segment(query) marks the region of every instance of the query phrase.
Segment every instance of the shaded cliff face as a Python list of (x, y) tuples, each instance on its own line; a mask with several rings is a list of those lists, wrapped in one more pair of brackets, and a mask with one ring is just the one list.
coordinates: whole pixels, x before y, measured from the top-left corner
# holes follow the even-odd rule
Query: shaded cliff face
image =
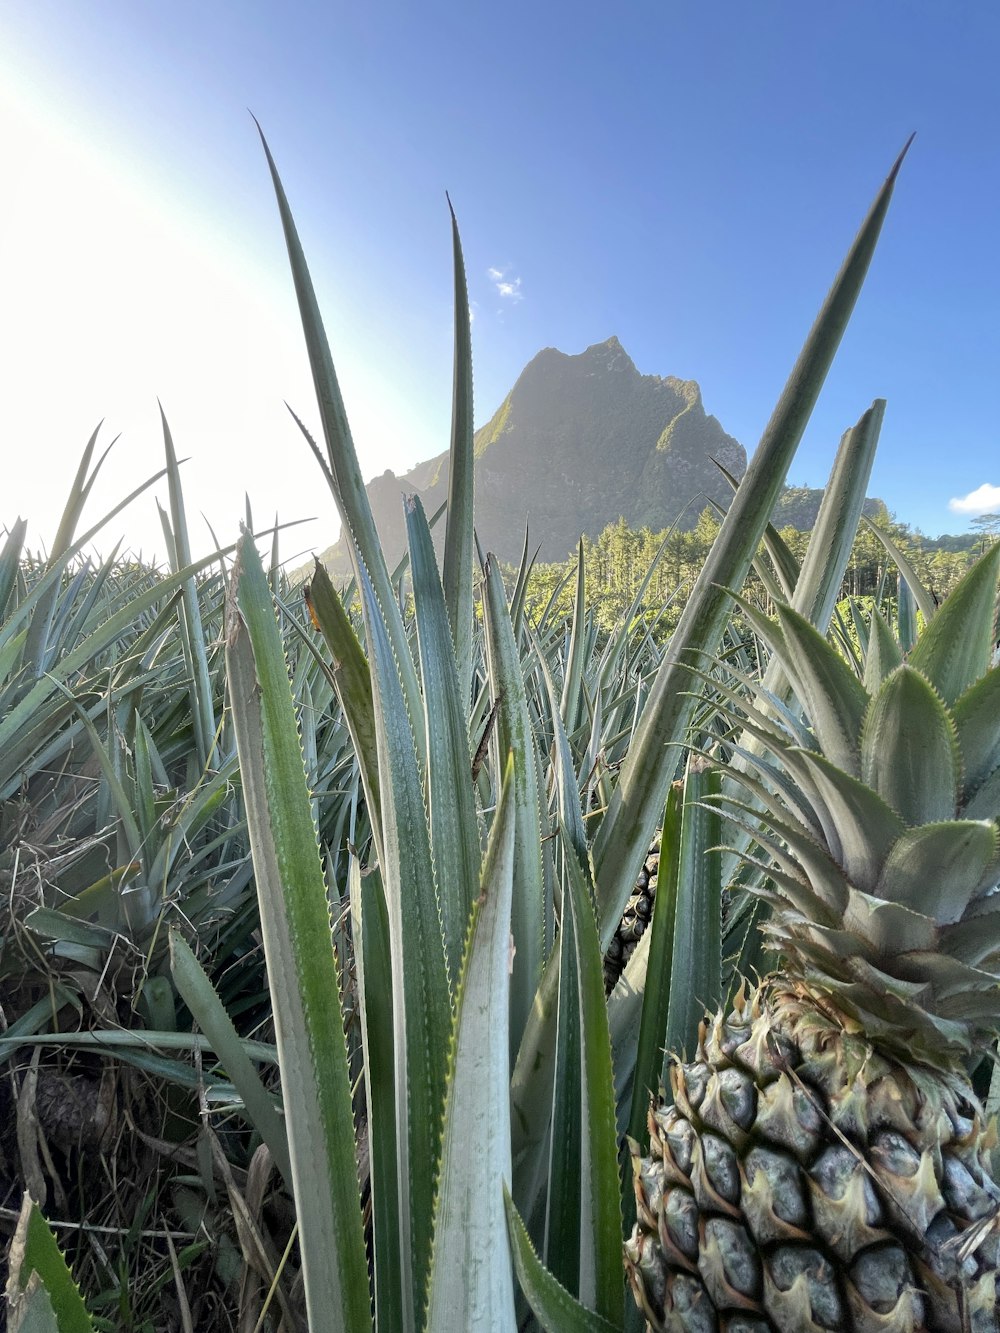
[[(561, 560), (574, 549), (582, 533), (593, 537), (621, 515), (632, 525), (661, 529), (679, 519), (681, 528), (693, 527), (709, 498), (727, 504), (732, 492), (712, 461), (713, 457), (739, 477), (746, 468), (746, 452), (703, 407), (696, 382), (640, 374), (616, 337), (574, 356), (546, 348), (530, 362), (491, 421), (476, 433), (476, 525), (482, 547), (511, 563), (520, 557), (526, 521), (530, 528), (532, 549), (541, 542), (541, 560)], [(390, 471), (368, 484), (373, 513), (392, 568), (405, 549), (401, 494), (418, 493), (430, 518), (447, 497), (447, 454), (423, 463), (398, 479)], [(339, 571), (344, 557), (338, 546), (323, 559)]]

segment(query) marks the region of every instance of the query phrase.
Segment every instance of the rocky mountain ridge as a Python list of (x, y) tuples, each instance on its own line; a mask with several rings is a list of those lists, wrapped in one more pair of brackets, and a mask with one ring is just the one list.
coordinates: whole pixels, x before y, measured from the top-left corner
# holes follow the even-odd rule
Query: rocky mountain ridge
[[(574, 356), (546, 347), (530, 361), (494, 415), (475, 435), (476, 521), (480, 545), (506, 562), (519, 559), (526, 522), (543, 561), (562, 559), (573, 549), (582, 533), (593, 537), (623, 514), (631, 525), (661, 529), (677, 521), (682, 528), (692, 528), (709, 499), (726, 504), (732, 492), (713, 460), (738, 477), (746, 470), (746, 451), (704, 408), (696, 381), (641, 374), (615, 336)], [(416, 493), (430, 518), (447, 497), (448, 453), (416, 465), (400, 478), (389, 470), (366, 486), (390, 569), (406, 550), (401, 496)], [(347, 574), (347, 554), (340, 542), (321, 557), (335, 575)]]

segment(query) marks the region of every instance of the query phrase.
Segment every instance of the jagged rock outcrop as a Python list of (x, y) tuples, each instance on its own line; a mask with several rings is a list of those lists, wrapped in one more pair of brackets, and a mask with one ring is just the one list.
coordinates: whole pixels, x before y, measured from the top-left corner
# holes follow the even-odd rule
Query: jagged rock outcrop
[[(727, 505), (731, 491), (712, 459), (740, 477), (746, 468), (746, 452), (705, 409), (695, 381), (640, 374), (615, 336), (574, 356), (547, 347), (530, 361), (492, 419), (476, 433), (476, 523), (481, 545), (507, 562), (519, 559), (526, 521), (543, 560), (563, 559), (584, 533), (595, 538), (607, 524), (623, 515), (631, 525), (662, 529), (677, 520), (682, 528), (692, 528), (710, 498)], [(448, 455), (423, 462), (399, 479), (387, 471), (367, 487), (391, 568), (406, 549), (401, 495), (418, 493), (429, 518), (447, 497)], [(346, 555), (337, 545), (322, 558), (336, 573), (346, 572)]]

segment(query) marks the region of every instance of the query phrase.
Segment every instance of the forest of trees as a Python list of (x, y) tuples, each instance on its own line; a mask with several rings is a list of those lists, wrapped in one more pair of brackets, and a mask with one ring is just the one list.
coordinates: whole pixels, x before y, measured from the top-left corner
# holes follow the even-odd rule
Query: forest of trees
[[(596, 540), (582, 539), (589, 603), (594, 607), (600, 627), (609, 631), (625, 615), (661, 546), (666, 544), (642, 598), (641, 614), (650, 619), (661, 612), (656, 635), (662, 638), (675, 627), (690, 587), (704, 563), (722, 521), (711, 508), (705, 508), (693, 530), (652, 532), (647, 528), (632, 530), (623, 518), (605, 528)], [(872, 519), (901, 549), (925, 586), (937, 600), (943, 599), (997, 530), (984, 523), (965, 536), (931, 539), (896, 521), (880, 503)], [(555, 594), (550, 614), (557, 618), (571, 613), (575, 589), (576, 556), (565, 561), (534, 565), (529, 579), (526, 604), (533, 618), (542, 614)], [(843, 583), (842, 596), (866, 597), (876, 595), (887, 571), (895, 571), (882, 543), (864, 522), (855, 542)], [(780, 536), (799, 562), (805, 556), (810, 534), (789, 525), (780, 529)], [(886, 592), (895, 593), (895, 580)]]

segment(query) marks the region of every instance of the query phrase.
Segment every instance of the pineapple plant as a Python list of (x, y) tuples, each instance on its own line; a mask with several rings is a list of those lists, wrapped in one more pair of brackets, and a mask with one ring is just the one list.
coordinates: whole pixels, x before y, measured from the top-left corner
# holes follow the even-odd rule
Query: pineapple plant
[(671, 1097), (650, 1107), (650, 1154), (631, 1144), (638, 1220), (625, 1249), (629, 1281), (649, 1329), (696, 1333), (808, 1333), (825, 1328), (865, 1333), (982, 1333), (995, 1329), (1000, 1261), (1000, 1194), (990, 1161), (996, 1138), (970, 1077), (1000, 1032), (1000, 666), (996, 662), (995, 615), (1000, 546), (995, 546), (972, 568), (905, 655), (876, 611), (862, 679), (796, 611), (781, 605), (773, 621), (743, 607), (787, 674), (805, 719), (759, 701), (733, 713), (754, 738), (741, 782), (753, 801), (724, 792), (728, 812), (754, 839), (746, 856), (768, 867), (756, 891), (769, 912), (765, 928), (781, 957), (780, 969), (702, 1024), (695, 1053), (670, 1062)]

